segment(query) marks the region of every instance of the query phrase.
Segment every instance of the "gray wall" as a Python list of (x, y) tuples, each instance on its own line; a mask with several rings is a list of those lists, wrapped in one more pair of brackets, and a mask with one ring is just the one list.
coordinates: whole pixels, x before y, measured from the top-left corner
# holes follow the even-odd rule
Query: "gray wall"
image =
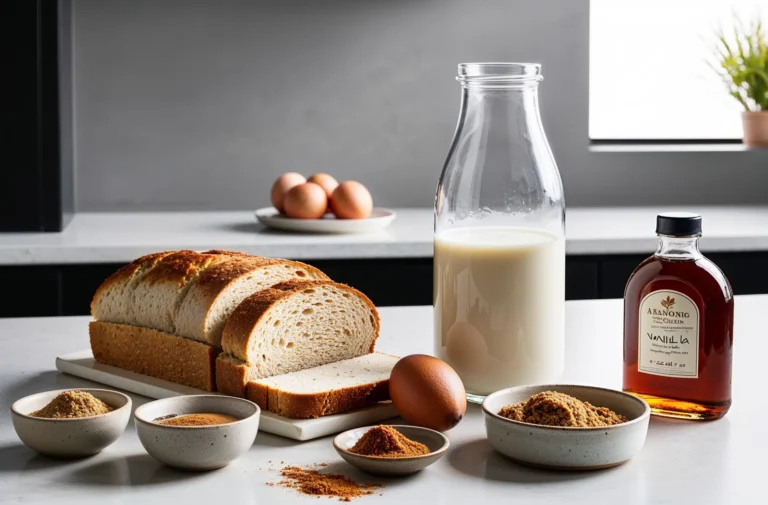
[(588, 0), (278, 0), (274, 1), (146, 0), (76, 0), (75, 7), (76, 192), (78, 210), (247, 209), (268, 205), (268, 189), (275, 177), (284, 171), (329, 172), (341, 179), (355, 178), (370, 186), (377, 204), (391, 206), (431, 206), (438, 176), (448, 148), (458, 112), (459, 86), (453, 79), (458, 61), (541, 61), (545, 77), (540, 90), (543, 121), (562, 173), (568, 205), (620, 205), (694, 203), (768, 203), (768, 156), (766, 152), (596, 153), (588, 150)]

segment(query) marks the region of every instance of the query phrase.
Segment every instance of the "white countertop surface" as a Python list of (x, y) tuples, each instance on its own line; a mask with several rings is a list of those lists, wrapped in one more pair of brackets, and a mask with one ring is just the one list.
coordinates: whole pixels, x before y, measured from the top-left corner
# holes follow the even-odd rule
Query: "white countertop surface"
[[(62, 233), (0, 233), (0, 265), (96, 263), (128, 262), (144, 254), (161, 250), (227, 248), (254, 254), (295, 259), (392, 258), (431, 257), (433, 249), (433, 218), (431, 209), (395, 209), (399, 216), (387, 230), (357, 235), (321, 235), (295, 234), (269, 230), (256, 223), (252, 212), (79, 213)], [(704, 251), (747, 251), (768, 250), (768, 206), (764, 207), (630, 208), (570, 208), (567, 212), (567, 253), (575, 255), (640, 253), (649, 255), (655, 248), (655, 217), (659, 211), (680, 210), (695, 211), (703, 215), (704, 235), (701, 246)]]
[[(18, 319), (0, 319), (0, 342), (2, 349), (0, 380), (0, 502), (80, 505), (95, 504), (299, 504), (336, 503), (297, 494), (290, 490), (264, 485), (278, 479), (277, 472), (268, 470), (270, 459), (276, 468), (284, 464), (306, 465), (327, 462), (331, 471), (344, 473), (360, 482), (385, 483), (380, 495), (361, 497), (356, 503), (408, 503), (469, 505), (486, 503), (547, 504), (765, 504), (765, 456), (768, 451), (765, 430), (768, 409), (761, 375), (768, 349), (763, 316), (768, 310), (768, 295), (738, 296), (735, 303), (734, 404), (728, 415), (719, 421), (697, 423), (652, 418), (645, 447), (634, 459), (616, 468), (591, 472), (559, 473), (522, 467), (496, 454), (486, 440), (480, 410), (473, 406), (459, 426), (448, 432), (452, 447), (447, 455), (422, 473), (407, 478), (382, 480), (367, 476), (345, 464), (333, 450), (330, 437), (301, 444), (260, 432), (251, 451), (226, 468), (208, 473), (181, 473), (160, 465), (145, 453), (138, 440), (132, 422), (118, 442), (95, 457), (74, 461), (58, 461), (39, 456), (21, 444), (12, 428), (9, 407), (13, 400), (39, 391), (92, 385), (87, 381), (54, 372), (54, 358), (59, 354), (88, 347), (87, 317)], [(621, 300), (567, 301), (567, 365), (563, 382), (590, 384), (614, 388), (621, 388), (622, 310)], [(382, 333), (377, 349), (399, 355), (430, 351), (432, 344), (431, 307), (381, 308)], [(148, 400), (133, 394), (135, 408)]]

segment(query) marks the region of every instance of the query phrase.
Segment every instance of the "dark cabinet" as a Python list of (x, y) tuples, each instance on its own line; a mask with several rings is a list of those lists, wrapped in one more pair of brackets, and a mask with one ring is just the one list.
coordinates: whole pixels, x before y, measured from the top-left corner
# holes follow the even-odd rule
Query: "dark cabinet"
[[(11, 294), (0, 307), (0, 317), (75, 315), (85, 315), (89, 313), (90, 302), (94, 293), (103, 280), (122, 265), (118, 264), (60, 265), (0, 267), (0, 280)], [(432, 258), (427, 258), (324, 260), (304, 260), (324, 271), (335, 280), (355, 287), (368, 295), (377, 306), (432, 305)], [(629, 275), (647, 255), (594, 255), (590, 256), (569, 256), (566, 260), (566, 300), (610, 298), (621, 298)], [(736, 294), (768, 293), (768, 252), (749, 253), (716, 253), (707, 255), (721, 267), (730, 280)]]

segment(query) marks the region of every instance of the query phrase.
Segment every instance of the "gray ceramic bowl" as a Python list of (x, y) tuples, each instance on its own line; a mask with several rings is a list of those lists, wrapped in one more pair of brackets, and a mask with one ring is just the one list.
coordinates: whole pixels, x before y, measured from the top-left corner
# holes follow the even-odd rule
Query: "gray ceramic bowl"
[(415, 426), (393, 425), (392, 427), (408, 438), (426, 445), (430, 450), (430, 454), (405, 458), (386, 458), (356, 454), (349, 451), (357, 442), (372, 426), (358, 428), (344, 432), (336, 436), (333, 442), (334, 447), (341, 457), (350, 464), (369, 474), (395, 476), (412, 474), (422, 470), (435, 462), (445, 454), (450, 444), (448, 438), (441, 433), (430, 429)]
[[(225, 466), (246, 452), (253, 444), (258, 430), (260, 410), (256, 404), (244, 399), (218, 395), (193, 395), (167, 398), (148, 403), (136, 409), (134, 414), (137, 433), (143, 446), (152, 457), (170, 466), (181, 469), (198, 471), (215, 469)], [(226, 414), (240, 419), (239, 421), (219, 425), (186, 427), (161, 425), (153, 420), (175, 414), (180, 415), (196, 413), (213, 413)]]
[[(568, 385), (541, 385), (516, 387), (499, 391), (488, 396), (482, 406), (488, 440), (497, 451), (515, 461), (532, 466), (554, 469), (573, 470), (587, 470), (611, 467), (627, 461), (642, 449), (646, 438), (650, 414), (650, 408), (646, 402), (632, 395), (619, 391), (588, 386)], [(567, 394), (596, 406), (608, 408), (627, 417), (629, 422), (606, 427), (586, 428), (557, 427), (536, 425), (511, 420), (497, 415), (503, 406), (525, 401), (533, 395), (544, 391), (554, 391)]]
[(67, 419), (51, 419), (34, 417), (27, 415), (44, 407), (59, 394), (73, 389), (58, 390), (39, 393), (18, 400), (11, 405), (13, 424), (17, 434), (24, 444), (43, 454), (60, 458), (74, 458), (90, 456), (98, 453), (116, 441), (124, 431), (130, 418), (132, 401), (128, 396), (119, 392), (101, 389), (82, 388), (74, 390), (87, 392), (110, 405), (116, 407), (114, 411), (97, 416)]

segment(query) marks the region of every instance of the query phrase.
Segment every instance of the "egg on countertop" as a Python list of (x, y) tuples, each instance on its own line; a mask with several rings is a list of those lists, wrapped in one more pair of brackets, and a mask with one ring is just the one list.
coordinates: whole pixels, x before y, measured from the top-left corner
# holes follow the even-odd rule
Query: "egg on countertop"
[(446, 431), (457, 425), (463, 417), (467, 408), (465, 388), (457, 373), (443, 361), (431, 356), (417, 354), (404, 357), (395, 364), (391, 373), (389, 385), (390, 397), (398, 413), (409, 423), (439, 431)]
[(323, 217), (328, 208), (328, 200), (325, 190), (320, 186), (311, 182), (307, 182), (295, 186), (288, 191), (285, 196), (284, 203), (285, 213), (288, 217), (300, 219), (317, 219)]
[(355, 181), (343, 181), (333, 192), (330, 201), (331, 210), (337, 218), (344, 219), (364, 219), (369, 217), (373, 208), (373, 203), (371, 194), (363, 184)]
[(338, 181), (330, 175), (325, 173), (318, 173), (311, 176), (307, 179), (308, 182), (312, 182), (321, 186), (325, 190), (328, 197), (330, 199), (333, 192), (339, 185)]
[(286, 193), (292, 188), (300, 184), (307, 182), (306, 178), (301, 174), (294, 172), (288, 172), (277, 178), (271, 189), (271, 201), (273, 205), (279, 212), (284, 213), (284, 201)]

